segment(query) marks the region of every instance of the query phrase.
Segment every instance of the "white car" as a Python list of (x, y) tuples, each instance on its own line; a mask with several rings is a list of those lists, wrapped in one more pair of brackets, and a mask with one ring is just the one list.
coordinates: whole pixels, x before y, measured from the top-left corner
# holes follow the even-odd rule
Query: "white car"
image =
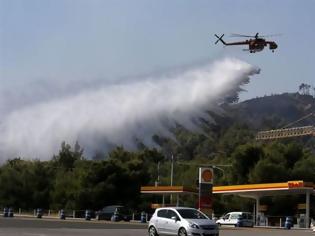
[(254, 222), (252, 214), (248, 212), (229, 212), (218, 220), (215, 222), (219, 225), (232, 225), (236, 227), (252, 227), (254, 226)]
[(149, 222), (148, 229), (149, 236), (166, 235), (191, 236), (198, 236), (196, 235), (205, 236), (219, 236), (219, 230), (218, 226), (214, 221), (210, 219), (204, 214), (198, 210), (193, 208), (175, 207), (168, 207), (166, 208), (160, 208), (156, 209), (154, 213)]

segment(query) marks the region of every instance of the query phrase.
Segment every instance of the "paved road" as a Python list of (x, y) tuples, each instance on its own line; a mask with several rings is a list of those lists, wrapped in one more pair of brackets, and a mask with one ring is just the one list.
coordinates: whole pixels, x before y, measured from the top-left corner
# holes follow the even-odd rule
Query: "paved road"
[[(88, 222), (81, 220), (72, 221), (68, 220), (64, 221), (52, 219), (17, 218), (10, 219), (6, 218), (0, 218), (0, 236), (57, 236), (61, 235), (68, 236), (141, 236), (147, 236), (146, 225), (135, 223), (122, 223), (100, 222), (94, 221)], [(222, 228), (220, 232), (220, 236), (295, 236), (315, 236), (310, 230), (295, 230), (273, 229), (251, 228)]]
[(76, 219), (77, 220), (64, 220), (44, 218), (40, 219), (29, 217), (23, 218), (17, 217), (13, 218), (0, 218), (0, 226), (1, 230), (8, 228), (21, 228), (26, 229), (30, 228), (57, 229), (63, 228), (64, 229), (146, 229), (146, 224), (137, 223), (119, 222), (98, 221), (92, 220), (94, 221), (85, 221), (84, 219), (80, 220)]

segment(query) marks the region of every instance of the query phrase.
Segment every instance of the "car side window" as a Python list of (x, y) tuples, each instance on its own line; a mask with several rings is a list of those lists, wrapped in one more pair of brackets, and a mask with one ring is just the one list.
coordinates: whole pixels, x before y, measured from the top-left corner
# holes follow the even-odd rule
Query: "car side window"
[(248, 214), (248, 219), (252, 220), (253, 218), (252, 214)]
[(237, 214), (232, 214), (230, 219), (237, 219), (239, 215)]
[(175, 217), (179, 218), (176, 212), (172, 211), (173, 210), (168, 210), (167, 213), (167, 218), (171, 219), (171, 218), (175, 216)]
[(230, 215), (231, 214), (226, 214), (224, 217), (224, 219), (229, 219)]
[(157, 216), (163, 218), (167, 218), (167, 210), (160, 210), (157, 212)]

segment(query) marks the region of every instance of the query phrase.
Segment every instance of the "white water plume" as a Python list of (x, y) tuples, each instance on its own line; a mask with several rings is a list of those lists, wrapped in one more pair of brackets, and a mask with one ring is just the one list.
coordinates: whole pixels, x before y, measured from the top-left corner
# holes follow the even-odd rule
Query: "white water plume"
[(130, 82), (100, 86), (96, 89), (86, 89), (66, 97), (62, 97), (21, 106), (5, 115), (0, 122), (0, 153), (2, 160), (19, 156), (31, 158), (49, 159), (59, 151), (62, 140), (72, 144), (77, 141), (89, 154), (96, 150), (104, 150), (115, 145), (121, 145), (128, 149), (135, 149), (135, 139), (142, 141), (145, 145), (153, 146), (152, 135), (156, 134), (164, 136), (172, 137), (168, 129), (176, 123), (180, 124), (189, 129), (197, 128), (192, 118), (204, 117), (211, 119), (205, 112), (215, 108), (226, 97), (240, 90), (240, 86), (248, 81), (250, 75), (259, 73), (259, 69), (239, 60), (227, 58), (214, 63), (206, 63), (179, 71), (158, 76), (151, 76)]

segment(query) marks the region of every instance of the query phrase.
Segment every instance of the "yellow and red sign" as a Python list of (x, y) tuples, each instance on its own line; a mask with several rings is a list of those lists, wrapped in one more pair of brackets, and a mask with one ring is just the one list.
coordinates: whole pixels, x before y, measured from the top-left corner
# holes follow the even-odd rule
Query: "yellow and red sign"
[(297, 188), (304, 187), (304, 182), (302, 181), (288, 181), (288, 187), (291, 188)]
[(199, 193), (198, 208), (202, 211), (207, 214), (208, 213), (209, 215), (212, 211), (213, 199), (212, 188), (213, 190), (213, 170), (212, 168), (204, 167), (200, 167), (199, 170)]
[(199, 183), (206, 183), (213, 184), (213, 170), (212, 168), (208, 168), (203, 167), (199, 168)]

